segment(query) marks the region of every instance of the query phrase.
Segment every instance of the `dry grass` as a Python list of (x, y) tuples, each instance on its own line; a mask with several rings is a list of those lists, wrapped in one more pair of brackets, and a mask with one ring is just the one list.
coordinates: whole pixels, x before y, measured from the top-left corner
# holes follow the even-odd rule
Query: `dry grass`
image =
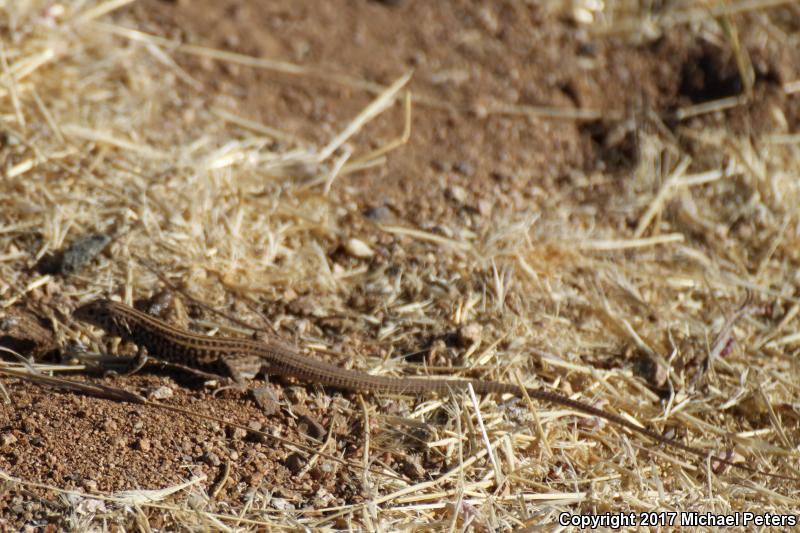
[[(398, 124), (399, 138), (372, 154), (353, 153), (347, 138), (389, 105), (400, 105), (405, 76), (388, 89), (330, 74), (325, 80), (375, 92), (374, 103), (321, 147), (229, 111), (226, 102), (209, 102), (175, 58), (182, 53), (319, 78), (313, 69), (182, 46), (109, 22), (107, 13), (128, 2), (89, 2), (61, 13), (48, 2), (17, 2), (2, 9), (10, 28), (4, 32), (0, 101), (4, 170), (0, 186), (0, 309), (31, 298), (47, 300), (57, 321), (79, 302), (110, 294), (128, 301), (152, 293), (160, 281), (136, 258), (144, 258), (205, 302), (257, 321), (242, 301), (263, 309), (280, 309), (285, 298), (307, 301), (315, 317), (344, 317), (341, 338), (326, 337), (310, 320), (288, 314), (271, 317), (273, 326), (313, 347), (345, 352), (360, 366), (384, 373), (403, 373), (397, 355), (418, 348), (418, 340), (477, 325), (480, 332), (451, 361), (436, 357), (426, 372), (455, 372), (529, 384), (543, 383), (638, 420), (687, 430), (689, 443), (711, 449), (734, 445), (736, 457), (766, 471), (799, 472), (797, 404), (800, 394), (797, 375), (800, 244), (800, 142), (788, 130), (761, 137), (736, 137), (725, 131), (682, 127), (680, 142), (668, 135), (656, 116), (640, 134), (641, 164), (625, 183), (612, 187), (604, 174), (576, 178), (575, 189), (534, 191), (547, 207), (535, 213), (508, 210), (478, 229), (382, 226), (363, 219), (343, 188), (332, 186), (344, 175), (376, 164), (409, 135), (406, 125)], [(732, 473), (720, 474), (664, 450), (640, 454), (650, 444), (555, 406), (539, 405), (536, 412), (493, 398), (456, 397), (410, 403), (402, 422), (381, 412), (379, 401), (361, 405), (365, 425), (363, 467), (347, 466), (362, 483), (366, 502), (288, 511), (264, 489), (236, 508), (219, 508), (197, 479), (178, 488), (132, 494), (86, 494), (48, 486), (72, 506), (74, 528), (143, 524), (156, 513), (189, 528), (346, 527), (381, 530), (409, 529), (420, 523), (445, 531), (556, 523), (559, 512), (666, 511), (792, 513), (797, 507), (798, 484)], [(86, 271), (66, 280), (29, 269), (45, 255), (90, 232), (115, 236), (109, 250)], [(415, 427), (430, 433), (421, 448), (442, 456), (450, 467), (416, 483), (377, 460), (382, 450), (409, 446), (396, 431)], [(676, 394), (664, 405), (631, 369), (649, 368), (644, 377)], [(678, 111), (681, 120), (743, 103), (738, 99)], [(726, 38), (716, 21), (707, 17), (694, 28)], [(3, 475), (6, 484), (34, 489), (40, 484)], [(363, 348), (372, 344), (382, 356), (366, 362)], [(426, 415), (444, 411), (450, 415), (433, 425)], [(674, 29), (681, 12), (655, 31)], [(603, 31), (630, 31), (611, 22)], [(415, 106), (437, 105), (420, 97)], [(349, 251), (333, 260), (331, 250)]]

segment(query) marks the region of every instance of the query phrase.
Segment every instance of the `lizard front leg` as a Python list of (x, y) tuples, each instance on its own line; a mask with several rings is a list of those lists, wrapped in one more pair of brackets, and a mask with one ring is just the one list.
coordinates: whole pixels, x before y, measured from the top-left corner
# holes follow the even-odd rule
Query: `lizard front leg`
[(244, 392), (247, 387), (247, 380), (251, 379), (257, 375), (261, 369), (261, 362), (259, 358), (243, 357), (224, 357), (219, 361), (219, 365), (228, 375), (227, 380), (229, 384), (216, 390), (213, 395), (227, 389), (235, 389)]
[(247, 357), (240, 356), (236, 357), (226, 357), (221, 360), (221, 366), (225, 369), (232, 380), (236, 383), (241, 385), (245, 385), (247, 381), (254, 378), (261, 372), (264, 362), (262, 358), (258, 357)]
[[(139, 346), (136, 354), (130, 361), (126, 363), (125, 368), (122, 372), (122, 376), (129, 376), (135, 374), (143, 368), (149, 360), (147, 348), (144, 346)], [(115, 370), (109, 369), (104, 370), (104, 375), (117, 375), (120, 373)]]

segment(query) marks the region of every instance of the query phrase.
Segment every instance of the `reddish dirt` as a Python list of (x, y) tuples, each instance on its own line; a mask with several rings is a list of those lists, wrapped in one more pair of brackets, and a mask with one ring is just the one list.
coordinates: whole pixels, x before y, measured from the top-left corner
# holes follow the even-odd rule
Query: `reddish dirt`
[[(1, 422), (6, 443), (2, 450), (2, 468), (29, 480), (52, 483), (68, 489), (79, 488), (108, 491), (167, 486), (197, 475), (207, 475), (208, 484), (213, 484), (225, 463), (231, 461), (236, 463), (222, 499), (241, 497), (241, 490), (259, 485), (265, 472), (289, 495), (311, 489), (291, 482), (292, 476), (286, 464), (291, 453), (265, 437), (255, 437), (240, 429), (226, 427), (214, 422), (204, 423), (153, 408), (120, 403), (111, 405), (107, 400), (43, 389), (24, 391), (19, 384), (12, 384), (7, 391), (16, 398), (15, 409), (5, 412)], [(252, 401), (246, 401), (239, 392), (229, 391), (213, 396), (184, 376), (158, 376), (148, 370), (147, 375), (128, 377), (112, 377), (101, 379), (104, 385), (147, 393), (165, 386), (176, 393), (169, 403), (219, 417), (312, 446), (318, 446), (298, 429), (304, 416), (313, 418), (325, 427), (342, 430), (342, 420), (332, 421), (330, 411), (307, 396), (303, 388), (291, 389), (290, 397), (295, 400), (296, 412), (264, 414)], [(335, 476), (328, 476), (317, 488), (332, 490), (336, 481)], [(203, 465), (197, 472), (180, 465)], [(337, 464), (324, 466), (336, 472)], [(276, 389), (279, 398), (282, 387)]]
[[(394, 215), (424, 227), (453, 218), (490, 217), (493, 209), (535, 204), (546, 210), (552, 198), (533, 192), (534, 187), (560, 187), (561, 194), (588, 194), (568, 188), (571, 170), (613, 169), (622, 176), (638, 161), (635, 135), (611, 138), (616, 124), (602, 121), (543, 119), (484, 113), (494, 103), (616, 111), (635, 119), (644, 108), (656, 111), (670, 127), (675, 108), (735, 93), (740, 89), (732, 54), (711, 44), (686, 40), (681, 31), (652, 43), (631, 43), (624, 37), (593, 37), (567, 20), (521, 2), (420, 1), (204, 0), (174, 2), (147, 0), (130, 7), (145, 31), (260, 57), (284, 59), (386, 84), (413, 68), (413, 91), (467, 108), (468, 112), (452, 112), (416, 103), (411, 141), (390, 156), (387, 166), (340, 180), (335, 186), (348, 188), (362, 210), (387, 206)], [(361, 485), (335, 464), (320, 460), (311, 482), (293, 477), (291, 451), (230, 429), (154, 409), (40, 388), (27, 383), (3, 380), (15, 403), (0, 410), (0, 469), (25, 479), (70, 488), (113, 490), (162, 487), (201, 473), (207, 476), (206, 487), (213, 487), (229, 461), (233, 469), (219, 499), (233, 501), (263, 482), (276, 488), (276, 495), (319, 507), (359, 501)], [(326, 141), (370, 100), (369, 94), (329, 82), (178, 56), (181, 66), (206, 89), (210, 99), (234, 105), (241, 115), (318, 142)], [(251, 402), (232, 390), (215, 397), (192, 382), (150, 370), (134, 377), (88, 378), (143, 393), (164, 385), (175, 392), (169, 402), (240, 421), (316, 447), (298, 428), (298, 414), (282, 411), (267, 417)], [(743, 130), (775, 127), (771, 108), (781, 108), (795, 131), (800, 113), (779, 89), (782, 83), (798, 77), (796, 51), (751, 49), (756, 69), (755, 104), (699, 119)], [(335, 410), (325, 405), (331, 395), (309, 388), (275, 388), (292, 397), (290, 403), (308, 412), (325, 427), (353, 437), (344, 455), (356, 463), (360, 458), (360, 429), (351, 425), (350, 410), (361, 408), (340, 400)], [(359, 135), (355, 146), (363, 151), (401, 133), (402, 113), (396, 108)], [(23, 512), (21, 505), (29, 496), (12, 491), (1, 494), (0, 505), (24, 521), (54, 516), (59, 510), (43, 500)], [(450, 200), (453, 184), (467, 190), (466, 205)], [(429, 473), (440, 467), (434, 458), (424, 458)], [(198, 471), (183, 469), (183, 465), (201, 465)]]
[[(144, 2), (134, 8), (151, 32), (258, 57), (279, 58), (386, 84), (413, 68), (412, 91), (473, 110), (462, 114), (420, 105), (415, 106), (411, 141), (391, 157), (386, 168), (346, 180), (365, 208), (386, 205), (416, 223), (440, 222), (459, 208), (444, 195), (449, 185), (465, 187), (471, 199), (490, 198), (495, 203), (542, 201), (528, 197), (531, 186), (545, 186), (569, 175), (570, 169), (629, 168), (637, 161), (634, 139), (608, 140), (613, 124), (570, 120), (543, 120), (481, 113), (494, 103), (586, 109), (634, 117), (646, 109), (656, 110), (669, 125), (676, 108), (740, 92), (733, 53), (711, 43), (689, 41), (678, 31), (649, 44), (632, 44), (623, 37), (599, 38), (534, 6), (508, 1), (487, 5), (465, 1), (443, 2), (304, 1), (263, 3), (230, 1)], [(322, 143), (367, 104), (369, 94), (309, 78), (185, 58), (182, 64), (217, 96), (241, 109), (242, 115)], [(745, 131), (775, 128), (769, 109), (775, 105), (786, 113), (791, 127), (800, 117), (779, 87), (798, 76), (798, 62), (789, 51), (754, 48), (751, 52), (757, 76), (754, 103), (748, 108), (703, 118)], [(370, 126), (360, 137), (362, 150), (396, 136), (402, 128), (402, 114), (398, 111)]]

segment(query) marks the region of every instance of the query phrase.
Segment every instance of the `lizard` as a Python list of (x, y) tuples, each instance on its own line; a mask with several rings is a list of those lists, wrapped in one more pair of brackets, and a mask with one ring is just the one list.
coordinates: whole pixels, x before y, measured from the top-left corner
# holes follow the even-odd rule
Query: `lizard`
[[(703, 459), (707, 458), (710, 452), (664, 436), (654, 430), (637, 424), (613, 413), (573, 399), (554, 391), (541, 388), (522, 388), (513, 384), (477, 379), (394, 377), (374, 375), (357, 370), (342, 368), (328, 362), (304, 355), (294, 346), (272, 339), (260, 340), (244, 338), (220, 338), (193, 333), (176, 328), (161, 320), (122, 303), (106, 299), (98, 299), (82, 305), (73, 312), (73, 318), (86, 322), (139, 347), (135, 371), (142, 367), (150, 354), (159, 359), (198, 371), (202, 374), (225, 372), (236, 382), (242, 383), (242, 377), (237, 369), (237, 362), (259, 362), (267, 374), (293, 377), (304, 381), (356, 392), (389, 393), (418, 395), (427, 393), (444, 394), (454, 390), (465, 390), (469, 384), (477, 394), (510, 394), (529, 397), (541, 401), (566, 407), (582, 413), (604, 419), (616, 425), (649, 438), (658, 443), (678, 449)], [(721, 458), (713, 458), (716, 462), (749, 472), (777, 478), (799, 481), (796, 477), (766, 472)]]

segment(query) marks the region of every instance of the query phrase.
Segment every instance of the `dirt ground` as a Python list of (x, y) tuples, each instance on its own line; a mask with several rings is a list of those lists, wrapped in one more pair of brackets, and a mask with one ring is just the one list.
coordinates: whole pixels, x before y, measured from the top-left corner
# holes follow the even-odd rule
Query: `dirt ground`
[[(462, 234), (487, 236), (502, 222), (537, 219), (546, 222), (538, 231), (556, 236), (524, 256), (538, 276), (531, 290), (520, 284), (509, 290), (508, 311), (542, 336), (535, 349), (570, 352), (570, 331), (592, 331), (576, 356), (582, 365), (601, 370), (630, 369), (643, 384), (624, 388), (649, 402), (636, 413), (640, 420), (656, 419), (670, 393), (663, 380), (649, 373), (636, 341), (620, 341), (619, 324), (602, 314), (587, 319), (584, 304), (547, 298), (547, 287), (556, 283), (572, 294), (618, 291), (620, 300), (643, 300), (667, 290), (657, 284), (615, 285), (574, 260), (580, 235), (598, 235), (597, 240), (631, 237), (661, 183), (639, 179), (644, 169), (673, 168), (685, 153), (694, 158), (689, 173), (726, 162), (697, 140), (708, 130), (748, 138), (798, 131), (800, 99), (785, 87), (800, 78), (800, 53), (758, 33), (778, 28), (797, 39), (800, 10), (793, 4), (733, 15), (754, 76), (751, 88), (743, 85), (732, 37), (687, 23), (669, 22), (671, 30), (651, 33), (621, 24), (642, 12), (619, 10), (617, 31), (602, 32), (577, 20), (576, 10), (559, 2), (304, 0), (143, 0), (113, 12), (110, 19), (145, 33), (250, 56), (306, 65), (384, 86), (412, 70), (412, 130), (408, 142), (388, 154), (385, 164), (336, 179), (332, 186), (356, 234), (374, 235), (373, 224), (412, 227), (455, 241)], [(445, 399), (427, 419), (408, 415), (426, 399), (362, 396), (274, 378), (268, 386), (278, 403), (270, 413), (237, 390), (215, 391), (212, 385), (177, 371), (150, 366), (132, 377), (78, 371), (69, 377), (128, 390), (255, 429), (326, 453), (309, 462), (304, 451), (246, 430), (153, 408), (40, 386), (25, 380), (3, 377), (4, 402), (0, 417), (0, 471), (30, 485), (5, 484), (0, 496), (0, 528), (101, 529), (251, 528), (414, 529), (421, 519), (434, 529), (503, 530), (554, 523), (553, 509), (595, 513), (648, 508), (623, 498), (594, 499), (591, 492), (603, 479), (587, 473), (590, 482), (555, 482), (576, 466), (616, 460), (617, 451), (639, 441), (585, 419), (556, 419), (576, 435), (597, 434), (596, 446), (569, 455), (574, 442), (565, 436), (553, 462), (510, 474), (528, 480), (480, 486), (491, 495), (527, 502), (504, 516), (445, 492), (392, 501), (392, 512), (373, 502), (401, 487), (434, 480), (457, 465), (457, 457), (426, 445), (458, 434)], [(174, 62), (193, 81), (182, 86), (206, 106), (223, 104), (234, 113), (320, 146), (330, 139), (376, 95), (319, 75), (291, 74), (176, 52)], [(261, 313), (289, 322), (299, 338), (305, 332), (339, 352), (387, 359), (412, 352), (404, 361), (459, 371), (469, 329), (447, 319), (461, 303), (462, 284), (444, 277), (423, 282), (441, 287), (441, 300), (430, 298), (438, 317), (423, 333), (399, 335), (389, 350), (379, 328), (354, 325), (357, 316), (383, 312), (371, 293), (308, 293), (283, 286), (259, 302)], [(788, 271), (797, 266), (798, 214), (790, 205), (780, 216), (784, 230), (780, 246), (759, 236), (760, 221), (733, 207), (755, 199), (737, 191), (698, 200), (695, 219), (673, 206), (655, 218), (653, 236), (682, 232), (687, 242), (712, 257), (735, 240), (741, 250), (719, 262), (755, 274), (768, 254)], [(755, 434), (778, 416), (784, 436), (760, 435), (769, 445), (794, 452), (800, 435), (797, 388), (773, 400), (769, 410), (738, 386), (738, 376), (712, 390), (722, 398), (747, 396), (739, 406), (702, 411), (703, 428), (718, 426), (697, 444), (709, 446), (734, 430)], [(630, 304), (630, 313), (654, 332), (643, 340), (665, 357), (694, 339), (687, 329), (666, 327), (669, 307), (687, 304), (679, 298), (666, 306)], [(514, 365), (588, 401), (599, 391), (609, 407), (636, 403), (593, 388), (591, 374), (557, 369), (529, 356)], [(190, 480), (203, 497), (188, 496), (183, 504), (133, 505), (116, 514), (112, 500), (80, 499), (78, 494), (163, 489)], [(648, 484), (636, 496), (660, 498), (664, 508), (682, 509), (681, 490), (705, 482), (704, 471), (683, 472), (659, 450), (659, 460), (639, 450), (639, 468), (658, 462), (672, 479), (664, 496)], [(756, 294), (763, 323), (797, 325), (791, 314), (798, 278), (761, 279), (773, 292)], [(359, 132), (350, 143), (356, 153), (374, 149), (403, 132), (403, 107), (397, 104)], [(498, 398), (492, 414), (505, 417), (493, 430), (528, 432), (529, 442), (514, 445), (515, 454), (542, 454), (523, 405), (509, 406)], [(379, 235), (369, 242), (384, 255), (375, 260), (386, 273), (402, 261), (418, 270), (436, 261), (436, 248), (408, 257), (393, 238)], [(699, 321), (710, 312), (706, 348), (742, 301), (737, 290), (714, 292), (721, 302), (713, 311), (694, 308)], [(520, 351), (498, 314), (484, 310), (475, 320), (500, 351)], [(607, 272), (643, 273), (655, 263), (637, 264), (634, 251), (598, 251)], [(32, 291), (63, 303), (80, 291), (89, 274)], [(732, 471), (732, 486), (739, 475), (795, 501), (799, 486)], [(750, 89), (747, 102), (690, 117), (694, 105), (740, 95)], [(702, 356), (686, 356), (674, 365), (691, 383), (706, 365)], [(769, 353), (795, 382), (792, 343)], [(395, 473), (400, 480), (371, 481), (352, 463)], [(671, 148), (653, 158), (648, 136), (662, 136)], [(330, 246), (331, 262), (351, 265), (346, 248)], [(31, 272), (35, 257), (10, 255), (20, 271)], [(676, 278), (664, 284), (678, 292), (683, 259), (652, 259), (676, 262)], [(179, 136), (172, 115), (165, 114), (162, 134)], [(755, 497), (740, 508), (782, 509)], [(56, 343), (63, 347), (77, 332), (56, 331)], [(208, 312), (187, 304), (189, 317), (209, 319)], [(644, 482), (623, 475), (620, 491)], [(194, 511), (227, 518), (196, 522)], [(678, 423), (670, 426), (678, 439), (688, 438)], [(552, 494), (548, 504), (536, 504), (537, 493)], [(713, 231), (704, 234), (702, 218), (713, 219)], [(741, 352), (767, 357), (749, 344)], [(405, 505), (405, 521), (390, 514)], [(757, 335), (736, 330), (739, 342)]]

